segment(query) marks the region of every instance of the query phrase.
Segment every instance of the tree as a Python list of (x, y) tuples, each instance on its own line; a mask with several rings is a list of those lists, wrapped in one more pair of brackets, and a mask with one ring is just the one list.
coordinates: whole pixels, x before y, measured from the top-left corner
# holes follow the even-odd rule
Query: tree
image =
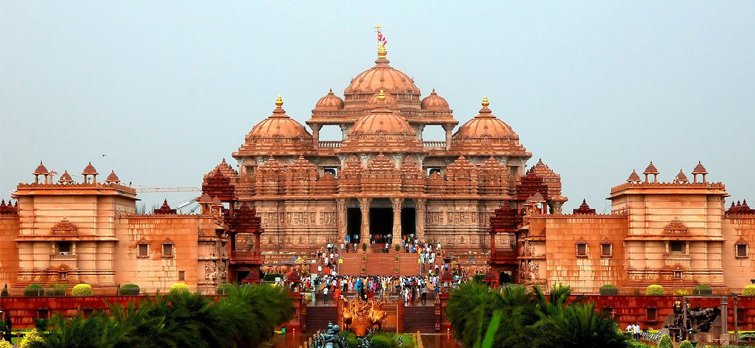
[(579, 303), (559, 308), (557, 312), (541, 319), (534, 327), (539, 334), (534, 338), (534, 346), (541, 347), (575, 347), (621, 347), (626, 345), (625, 338), (620, 332), (615, 322), (600, 311), (595, 311), (594, 304), (584, 304)]

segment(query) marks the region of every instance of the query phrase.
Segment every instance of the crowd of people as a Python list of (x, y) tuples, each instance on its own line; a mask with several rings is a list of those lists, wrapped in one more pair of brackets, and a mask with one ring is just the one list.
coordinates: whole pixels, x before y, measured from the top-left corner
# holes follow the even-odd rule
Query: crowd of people
[(361, 297), (365, 301), (378, 297), (401, 297), (406, 305), (427, 305), (429, 294), (438, 294), (443, 286), (456, 286), (460, 281), (460, 277), (448, 284), (442, 284), (438, 276), (432, 273), (424, 276), (351, 276), (327, 275), (315, 275), (302, 279), (301, 287), (294, 290), (313, 294), (313, 304), (316, 294), (322, 294), (323, 303), (327, 304), (333, 300), (352, 295)]

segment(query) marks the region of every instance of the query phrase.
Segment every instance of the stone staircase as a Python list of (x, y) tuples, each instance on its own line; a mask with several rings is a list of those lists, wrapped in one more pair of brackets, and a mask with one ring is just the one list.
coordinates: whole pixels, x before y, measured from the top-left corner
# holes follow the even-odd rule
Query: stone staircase
[(307, 306), (306, 321), (306, 328), (307, 332), (314, 332), (326, 329), (329, 322), (333, 323), (337, 323), (338, 318), (337, 315), (337, 306)]
[(435, 310), (434, 306), (408, 306), (404, 308), (404, 332), (416, 332), (418, 331), (422, 333), (435, 333)]

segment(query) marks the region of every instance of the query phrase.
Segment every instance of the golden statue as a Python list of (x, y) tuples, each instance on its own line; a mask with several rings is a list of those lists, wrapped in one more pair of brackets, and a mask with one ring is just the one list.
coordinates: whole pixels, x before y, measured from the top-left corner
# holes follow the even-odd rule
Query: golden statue
[(351, 300), (345, 300), (342, 314), (344, 327), (351, 330), (356, 336), (361, 337), (366, 335), (370, 329), (374, 329), (378, 332), (382, 327), (383, 322), (387, 316), (386, 311), (382, 309), (387, 300), (383, 299), (373, 300), (366, 302), (357, 297)]

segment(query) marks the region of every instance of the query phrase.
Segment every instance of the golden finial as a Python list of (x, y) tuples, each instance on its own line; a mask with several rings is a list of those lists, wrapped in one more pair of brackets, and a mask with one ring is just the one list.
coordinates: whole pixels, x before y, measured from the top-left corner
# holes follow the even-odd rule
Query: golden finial
[(488, 107), (489, 105), (489, 100), (487, 96), (484, 96), (482, 99), (482, 103), (481, 103), (483, 107)]
[(381, 89), (377, 97), (377, 100), (381, 102), (384, 102), (386, 98), (386, 96), (383, 89)]
[(275, 101), (275, 105), (278, 107), (282, 107), (283, 103), (283, 100), (281, 96), (279, 95), (278, 95)]
[(378, 57), (381, 58), (385, 58), (387, 55), (387, 51), (383, 43), (379, 43), (378, 46), (378, 51), (377, 49)]

